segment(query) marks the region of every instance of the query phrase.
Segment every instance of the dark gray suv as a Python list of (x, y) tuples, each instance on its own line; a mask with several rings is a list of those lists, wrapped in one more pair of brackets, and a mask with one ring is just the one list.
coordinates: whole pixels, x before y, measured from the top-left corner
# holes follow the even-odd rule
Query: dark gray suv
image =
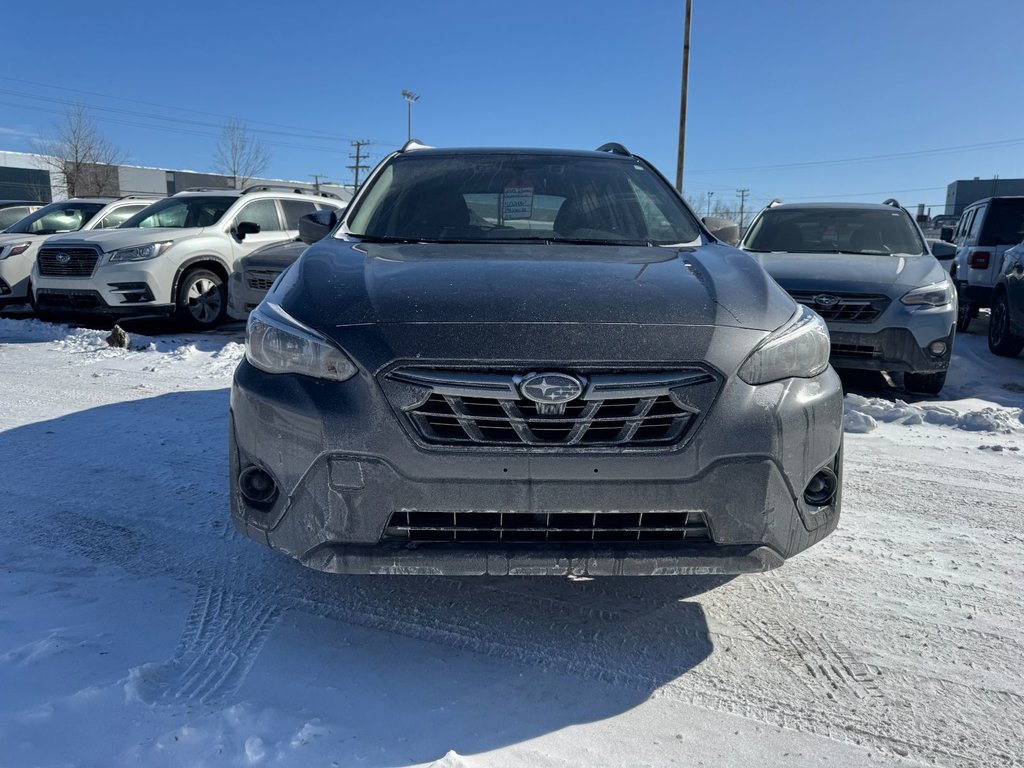
[(655, 168), (616, 144), (599, 151), (411, 149), (392, 154), (378, 166), (333, 233), (311, 246), (281, 277), (249, 318), (246, 358), (236, 370), (231, 396), (230, 471), (232, 517), (238, 530), (315, 568), (335, 572), (422, 574), (687, 574), (762, 571), (779, 565), (834, 530), (840, 513), (842, 392), (828, 359), (828, 333), (820, 316), (794, 302), (749, 256), (712, 238)]

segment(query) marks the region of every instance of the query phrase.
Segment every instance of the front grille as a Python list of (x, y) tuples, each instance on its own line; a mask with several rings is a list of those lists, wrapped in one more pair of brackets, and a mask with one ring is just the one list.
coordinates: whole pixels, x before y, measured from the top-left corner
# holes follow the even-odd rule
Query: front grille
[[(444, 445), (558, 447), (647, 447), (670, 446), (682, 440), (713, 400), (719, 385), (717, 377), (698, 369), (657, 373), (590, 374), (576, 377), (583, 383), (583, 393), (558, 412), (545, 414), (537, 403), (519, 394), (520, 375), (400, 369), (385, 376), (392, 402), (415, 397), (408, 405), (396, 402), (419, 436), (427, 443)], [(397, 382), (415, 385), (413, 392), (395, 390)]]
[(711, 542), (711, 535), (705, 515), (701, 512), (681, 510), (659, 510), (642, 512), (602, 511), (525, 512), (509, 511), (402, 511), (392, 513), (382, 539), (427, 542), (529, 543), (534, 542), (591, 543), (598, 542), (617, 543), (655, 541)]
[[(826, 322), (849, 323), (870, 323), (877, 319), (891, 303), (889, 297), (882, 295), (820, 291), (818, 292), (792, 292), (791, 296), (798, 302), (809, 307), (819, 314)], [(825, 296), (839, 300), (832, 306), (819, 303), (818, 299)], [(826, 304), (830, 301), (826, 298)]]
[(276, 279), (281, 274), (281, 270), (252, 270), (246, 272), (246, 280), (249, 287), (256, 290), (265, 291), (269, 291)]
[(833, 342), (831, 345), (831, 356), (835, 357), (858, 358), (874, 358), (882, 356), (877, 347), (870, 345), (842, 343)]
[(72, 248), (57, 248), (52, 247), (41, 249), (37, 258), (40, 274), (50, 276), (79, 277), (87, 277), (93, 274), (99, 255), (95, 249), (86, 247)]
[(37, 289), (36, 294), (36, 302), (40, 309), (49, 309), (58, 310), (62, 309), (83, 310), (106, 307), (106, 305), (98, 291), (83, 291), (51, 289)]

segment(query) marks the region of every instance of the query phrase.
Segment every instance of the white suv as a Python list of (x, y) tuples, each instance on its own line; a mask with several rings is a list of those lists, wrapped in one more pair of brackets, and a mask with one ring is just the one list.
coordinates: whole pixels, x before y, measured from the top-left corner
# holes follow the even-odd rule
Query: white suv
[(179, 193), (161, 201), (123, 223), (117, 230), (71, 234), (50, 238), (41, 246), (32, 279), (36, 307), (43, 312), (72, 314), (95, 313), (119, 316), (171, 314), (181, 323), (200, 329), (212, 328), (225, 319), (228, 307), (226, 285), (237, 261), (262, 245), (297, 237), (299, 217), (323, 208), (341, 208), (343, 201), (327, 194), (262, 184), (241, 190), (199, 189)]
[(0, 307), (12, 304), (22, 304), (31, 301), (30, 279), (39, 247), (46, 239), (55, 234), (113, 228), (157, 201), (156, 197), (129, 196), (119, 199), (104, 197), (88, 197), (74, 198), (47, 205), (13, 223), (0, 237)]

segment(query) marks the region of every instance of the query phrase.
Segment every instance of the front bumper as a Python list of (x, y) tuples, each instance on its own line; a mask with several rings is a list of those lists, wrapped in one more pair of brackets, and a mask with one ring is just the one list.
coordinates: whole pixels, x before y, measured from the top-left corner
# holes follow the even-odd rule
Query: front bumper
[(42, 310), (55, 313), (92, 314), (115, 316), (138, 316), (163, 315), (173, 311), (173, 268), (167, 269), (164, 264), (155, 265), (156, 259), (151, 262), (100, 264), (90, 277), (57, 277), (39, 274), (38, 266), (33, 274), (33, 289), (38, 307)]
[(230, 316), (236, 319), (246, 319), (251, 311), (260, 303), (267, 294), (268, 290), (254, 288), (248, 284), (245, 274), (241, 271), (236, 270), (229, 278), (228, 287), (229, 304), (228, 311)]
[[(651, 451), (607, 450), (448, 450), (419, 446), (395, 414), (374, 377), (362, 375), (340, 384), (293, 375), (268, 375), (243, 362), (236, 371), (231, 400), (230, 441), (231, 510), (234, 523), (243, 534), (320, 570), (343, 573), (598, 575), (724, 574), (768, 570), (820, 540), (839, 522), (841, 494), (826, 506), (812, 507), (802, 497), (809, 480), (824, 466), (841, 474), (842, 396), (839, 379), (831, 369), (812, 379), (795, 379), (754, 387), (731, 376), (693, 436), (679, 449)], [(596, 511), (639, 513), (655, 510), (699, 511), (707, 518), (711, 542), (545, 543), (393, 543), (381, 540), (392, 513), (404, 510), (500, 510), (536, 513)], [(255, 465), (272, 475), (280, 491), (272, 502), (251, 504), (239, 492), (238, 473)]]
[[(831, 350), (830, 362), (835, 368), (873, 370), (896, 372), (934, 372), (947, 370), (950, 362), (955, 332), (947, 327), (944, 332), (922, 343), (908, 328), (889, 328), (875, 333), (865, 333), (830, 330)], [(945, 342), (945, 352), (940, 355), (931, 354), (926, 346), (934, 341)]]

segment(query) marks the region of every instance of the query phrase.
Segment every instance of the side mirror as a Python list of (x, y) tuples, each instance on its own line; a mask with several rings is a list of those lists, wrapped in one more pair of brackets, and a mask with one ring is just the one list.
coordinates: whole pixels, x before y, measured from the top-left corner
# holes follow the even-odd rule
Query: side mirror
[(940, 229), (940, 240), (950, 242), (953, 240), (954, 231), (952, 227), (944, 227)]
[(247, 235), (259, 233), (262, 229), (258, 223), (246, 221), (243, 221), (238, 223), (235, 229), (235, 234), (239, 240), (244, 240)]
[(337, 226), (338, 220), (337, 212), (333, 209), (322, 209), (313, 213), (304, 215), (299, 220), (299, 239), (306, 244), (312, 244), (324, 238)]
[(948, 242), (936, 241), (931, 241), (931, 251), (934, 257), (941, 261), (951, 260), (956, 257), (957, 250), (956, 246)]
[(740, 229), (739, 224), (728, 220), (717, 217), (704, 217), (701, 221), (714, 237), (731, 245), (736, 245), (740, 238)]

